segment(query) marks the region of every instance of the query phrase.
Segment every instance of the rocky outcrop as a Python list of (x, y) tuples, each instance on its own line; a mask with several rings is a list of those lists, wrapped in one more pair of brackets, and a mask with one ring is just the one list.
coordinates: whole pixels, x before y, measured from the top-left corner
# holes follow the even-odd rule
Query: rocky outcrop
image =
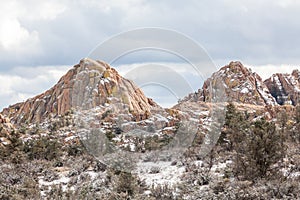
[(11, 124), (9, 119), (0, 114), (0, 146), (4, 146), (10, 143), (11, 142), (7, 139), (10, 134), (14, 131), (14, 128), (12, 124)]
[(86, 58), (83, 59), (63, 76), (56, 85), (44, 93), (39, 95), (24, 102), (13, 105), (3, 110), (3, 113), (7, 116), (11, 118), (14, 123), (30, 122), (40, 122), (46, 118), (58, 115), (63, 115), (73, 109), (90, 109), (100, 105), (111, 104), (123, 106), (119, 109), (127, 109), (130, 113), (134, 113), (137, 115), (148, 113), (149, 114), (152, 108), (159, 107), (151, 99), (147, 98), (139, 88), (131, 81), (124, 78), (118, 74), (116, 70), (112, 68), (107, 64), (103, 62)]
[[(63, 115), (72, 110), (80, 109), (83, 110), (89, 110), (98, 106), (104, 106), (111, 105), (116, 113), (121, 110), (128, 114), (129, 112), (133, 116), (132, 121), (139, 121), (150, 117), (154, 109), (162, 110), (154, 101), (146, 97), (140, 89), (132, 82), (120, 76), (117, 71), (104, 62), (85, 58), (71, 69), (59, 80), (57, 84), (47, 91), (22, 103), (18, 103), (3, 110), (2, 114), (9, 117), (13, 123), (18, 124), (26, 122), (31, 123), (37, 123), (54, 116)], [(288, 104), (295, 105), (299, 102), (300, 88), (300, 71), (294, 70), (292, 74), (275, 74), (264, 82), (260, 76), (244, 66), (239, 62), (231, 62), (216, 72), (208, 79), (204, 82), (203, 87), (196, 92), (185, 97), (181, 102), (202, 102), (207, 103), (231, 101), (241, 104), (249, 104), (257, 106), (269, 106)], [(222, 98), (215, 101), (216, 97), (222, 97)], [(222, 93), (216, 95), (219, 91)]]
[(298, 70), (294, 70), (291, 74), (287, 74), (277, 73), (273, 75), (268, 79), (264, 81), (269, 90), (272, 95), (280, 105), (296, 105), (299, 103), (300, 99), (300, 71)]
[(223, 67), (217, 72), (216, 72), (208, 79), (204, 83), (203, 87), (199, 91), (194, 94), (191, 94), (183, 100), (203, 101), (206, 102), (211, 102), (214, 95), (211, 94), (215, 85), (218, 85), (224, 88), (226, 99), (226, 101), (233, 101), (239, 103), (258, 105), (264, 106), (269, 105), (276, 105), (277, 103), (273, 96), (270, 93), (267, 87), (264, 83), (262, 79), (258, 74), (251, 72), (251, 70), (245, 67), (239, 62), (231, 62), (230, 64)]

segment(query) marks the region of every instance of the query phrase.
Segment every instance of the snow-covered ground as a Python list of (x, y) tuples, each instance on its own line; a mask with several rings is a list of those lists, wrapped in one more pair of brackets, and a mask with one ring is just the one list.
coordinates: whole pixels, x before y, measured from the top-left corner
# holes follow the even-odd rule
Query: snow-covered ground
[(170, 165), (173, 163), (171, 162), (142, 162), (142, 161), (137, 164), (137, 169), (134, 171), (136, 172), (140, 179), (145, 180), (145, 182), (149, 187), (154, 185), (154, 186), (167, 184), (167, 185), (171, 186), (175, 185), (180, 182), (180, 178), (182, 174), (183, 174), (185, 170), (185, 166)]

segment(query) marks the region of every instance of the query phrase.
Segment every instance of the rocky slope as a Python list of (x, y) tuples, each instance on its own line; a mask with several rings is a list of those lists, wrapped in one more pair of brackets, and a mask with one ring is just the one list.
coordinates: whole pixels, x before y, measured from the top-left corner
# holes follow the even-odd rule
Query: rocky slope
[[(142, 91), (129, 80), (125, 79), (118, 74), (116, 70), (112, 68), (106, 63), (86, 58), (81, 60), (79, 64), (76, 65), (61, 78), (56, 85), (44, 93), (39, 95), (24, 102), (13, 105), (8, 108), (3, 110), (3, 113), (10, 118), (16, 124), (24, 122), (40, 122), (46, 118), (64, 114), (72, 109), (80, 108), (86, 110), (94, 107), (111, 103), (116, 100), (123, 105), (122, 109), (126, 109), (128, 112), (140, 115), (149, 114), (152, 108), (159, 107), (153, 101), (145, 96)], [(117, 105), (117, 102), (113, 103)]]
[(9, 119), (0, 114), (0, 146), (6, 145), (10, 143), (11, 142), (7, 139), (10, 134), (11, 134), (13, 130), (14, 132), (14, 128), (12, 124), (11, 124)]
[[(240, 62), (232, 62), (212, 75), (197, 93), (191, 94), (173, 108), (164, 110), (147, 97), (131, 82), (123, 78), (113, 69), (105, 63), (88, 59), (84, 59), (61, 78), (55, 86), (44, 93), (24, 102), (13, 105), (3, 111), (4, 116), (0, 114), (0, 199), (212, 199), (276, 199), (272, 193), (280, 185), (282, 196), (286, 195), (288, 199), (299, 199), (300, 164), (299, 151), (299, 136), (300, 124), (296, 119), (296, 107), (291, 105), (280, 106), (269, 91), (273, 82), (263, 81), (257, 74), (246, 68)], [(201, 147), (212, 139), (216, 139), (212, 133), (217, 129), (213, 112), (216, 93), (227, 98), (217, 99), (217, 102), (231, 100), (242, 113), (246, 113), (248, 122), (258, 120), (263, 116), (270, 120), (276, 121), (277, 113), (287, 113), (286, 128), (277, 130), (285, 132), (291, 140), (287, 144), (288, 148), (284, 163), (277, 169), (288, 175), (282, 179), (272, 177), (271, 181), (266, 183), (264, 179), (260, 182), (244, 181), (234, 175), (236, 152), (229, 151), (225, 145), (217, 144), (213, 152), (204, 157)], [(287, 93), (294, 92), (299, 85), (299, 72), (293, 72), (293, 78), (288, 77), (289, 82), (284, 86)], [(129, 174), (119, 172), (127, 168), (128, 163), (128, 168), (134, 165), (135, 169)], [(103, 162), (106, 155), (110, 156), (107, 162)], [(78, 110), (81, 112), (68, 112), (71, 110)], [(215, 116), (221, 113), (215, 111)], [(270, 193), (266, 195), (266, 188)], [(130, 155), (134, 155), (132, 161)], [(12, 125), (9, 118), (14, 122)]]
[(251, 70), (245, 67), (239, 62), (231, 62), (230, 64), (223, 67), (218, 71), (213, 74), (210, 78), (205, 81), (203, 86), (196, 94), (191, 94), (184, 99), (184, 101), (190, 100), (195, 101), (199, 101), (210, 102), (213, 95), (211, 94), (212, 89), (210, 87), (214, 85), (220, 85), (224, 87), (225, 93), (226, 98), (227, 96), (227, 101), (232, 101), (245, 104), (262, 105), (260, 106), (273, 105), (277, 105), (275, 98), (270, 94), (269, 90), (265, 84), (260, 76), (256, 73), (251, 72)]
[(285, 104), (296, 105), (299, 103), (300, 97), (300, 71), (298, 70), (294, 70), (291, 74), (287, 74), (277, 73), (273, 75), (268, 79), (264, 81), (265, 84), (268, 88), (273, 97), (277, 100), (278, 104), (283, 105)]

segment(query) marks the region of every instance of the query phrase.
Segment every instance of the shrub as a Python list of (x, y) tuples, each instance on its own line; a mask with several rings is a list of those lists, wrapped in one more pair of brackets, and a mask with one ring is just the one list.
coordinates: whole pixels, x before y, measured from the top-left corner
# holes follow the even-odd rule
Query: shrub
[(131, 173), (122, 172), (118, 177), (118, 180), (116, 186), (116, 192), (119, 193), (125, 193), (131, 196), (135, 193), (135, 189), (134, 178)]
[(50, 138), (46, 137), (42, 137), (36, 140), (31, 140), (26, 142), (23, 148), (23, 150), (27, 155), (30, 160), (37, 159), (39, 159), (52, 160), (60, 157), (61, 152), (59, 152), (61, 145), (57, 140), (51, 140)]
[(156, 198), (154, 199), (158, 199), (171, 200), (176, 199), (175, 195), (174, 194), (174, 188), (171, 187), (167, 184), (160, 184), (156, 186), (153, 185), (151, 189), (151, 194), (153, 195), (150, 195)]
[(74, 157), (82, 155), (84, 152), (84, 148), (82, 144), (81, 143), (79, 144), (72, 144), (68, 146), (67, 145), (67, 150), (68, 156), (74, 156)]

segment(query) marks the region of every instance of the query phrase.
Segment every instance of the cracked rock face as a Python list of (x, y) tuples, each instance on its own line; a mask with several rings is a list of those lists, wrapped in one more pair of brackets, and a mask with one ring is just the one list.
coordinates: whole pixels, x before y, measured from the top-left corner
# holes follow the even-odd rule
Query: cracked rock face
[(35, 123), (40, 122), (49, 117), (58, 115), (62, 115), (68, 112), (72, 109), (76, 109), (78, 108), (87, 110), (96, 107), (96, 106), (119, 102), (123, 105), (122, 109), (128, 109), (129, 112), (139, 114), (150, 113), (151, 109), (158, 107), (152, 100), (147, 98), (141, 90), (131, 81), (124, 78), (118, 74), (116, 70), (112, 68), (107, 64), (103, 62), (86, 58), (81, 60), (79, 64), (76, 65), (71, 69), (59, 80), (57, 84), (47, 91), (22, 103), (15, 104), (3, 110), (4, 114), (11, 118), (14, 123), (31, 122)]
[[(163, 110), (151, 99), (147, 98), (139, 88), (131, 81), (124, 78), (117, 73), (117, 71), (104, 62), (85, 58), (71, 69), (59, 80), (57, 84), (47, 91), (22, 103), (18, 103), (3, 110), (2, 114), (10, 118), (13, 124), (17, 124), (26, 122), (31, 123), (36, 123), (41, 122), (45, 119), (59, 115), (63, 115), (72, 110), (80, 109), (87, 110), (100, 106), (110, 105), (114, 107), (114, 111), (117, 115), (121, 109), (123, 113), (130, 113), (135, 117), (139, 119), (147, 118), (156, 110)], [(184, 98), (182, 102), (188, 101), (209, 103), (214, 102), (215, 93), (218, 87), (222, 88), (224, 97), (221, 101), (231, 101), (243, 104), (250, 104), (258, 106), (273, 106), (287, 104), (295, 105), (299, 102), (300, 88), (300, 71), (294, 70), (292, 74), (275, 74), (267, 80), (263, 81), (260, 76), (244, 66), (239, 62), (231, 62), (216, 72), (208, 79), (204, 83), (202, 88)]]
[(299, 103), (300, 99), (300, 71), (298, 70), (294, 70), (291, 74), (287, 74), (277, 73), (271, 76), (269, 79), (265, 80), (265, 83), (270, 91), (270, 92), (274, 97), (280, 105), (288, 104), (291, 105), (296, 105)]
[(276, 105), (277, 103), (274, 97), (270, 93), (267, 87), (259, 75), (255, 73), (251, 72), (251, 70), (245, 67), (239, 62), (231, 62), (230, 64), (223, 67), (217, 72), (213, 74), (210, 78), (205, 81), (203, 87), (197, 93), (189, 95), (185, 100), (191, 100), (208, 102), (211, 101), (211, 91), (210, 87), (216, 83), (222, 85), (225, 89), (225, 95), (227, 96), (227, 100), (245, 104), (262, 105), (260, 106), (271, 105)]

